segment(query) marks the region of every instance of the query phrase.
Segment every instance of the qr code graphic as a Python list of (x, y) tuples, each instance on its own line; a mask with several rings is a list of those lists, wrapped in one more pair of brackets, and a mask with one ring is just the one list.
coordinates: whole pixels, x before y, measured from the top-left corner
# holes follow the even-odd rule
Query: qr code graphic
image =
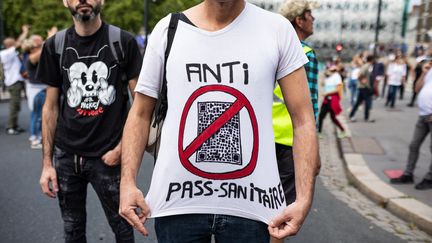
[[(240, 165), (242, 164), (240, 129), (240, 120), (239, 113), (237, 113), (225, 124), (206, 141), (202, 145), (197, 151), (196, 162), (226, 163)], [(234, 103), (228, 102), (198, 102), (198, 134), (200, 134), (218, 118)]]

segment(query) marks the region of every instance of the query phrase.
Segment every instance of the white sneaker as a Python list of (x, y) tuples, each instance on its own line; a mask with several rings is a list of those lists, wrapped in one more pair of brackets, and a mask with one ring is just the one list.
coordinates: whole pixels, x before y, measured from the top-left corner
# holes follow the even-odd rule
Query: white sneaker
[(31, 141), (29, 142), (36, 141), (38, 139), (37, 136), (33, 135), (31, 135), (28, 140)]
[(343, 138), (347, 138), (348, 136), (346, 132), (341, 132), (338, 134), (338, 138), (342, 139)]
[(36, 141), (32, 141), (31, 144), (31, 149), (42, 149), (42, 144), (40, 140), (34, 140)]

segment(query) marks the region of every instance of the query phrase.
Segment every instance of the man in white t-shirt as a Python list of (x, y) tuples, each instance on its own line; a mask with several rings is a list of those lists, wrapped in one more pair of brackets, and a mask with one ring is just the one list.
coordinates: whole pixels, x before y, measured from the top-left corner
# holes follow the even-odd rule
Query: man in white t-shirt
[[(148, 137), (150, 122), (163, 77), (168, 28), (171, 17), (165, 17), (155, 27), (149, 40), (136, 90), (136, 96), (125, 127), (122, 142), (122, 172), (120, 192), (120, 213), (132, 225), (143, 234), (147, 234), (144, 224), (147, 218), (154, 217), (158, 242), (211, 242), (211, 234), (215, 236), (217, 242), (269, 242), (269, 235), (281, 239), (297, 233), (309, 211), (312, 202), (318, 157), (315, 124), (305, 72), (303, 66), (308, 60), (304, 54), (299, 40), (291, 24), (284, 17), (268, 12), (242, 0), (221, 1), (217, 0), (205, 0), (200, 4), (185, 11), (178, 24), (166, 66), (168, 108), (161, 135), (159, 151), (149, 191), (145, 199), (136, 184), (136, 178)], [(295, 128), (294, 149), (297, 194), (295, 202), (287, 206), (278, 174), (272, 125), (272, 106), (275, 77), (281, 88)]]
[(26, 24), (22, 28), (22, 33), (18, 39), (16, 40), (10, 37), (6, 38), (3, 42), (5, 49), (0, 52), (0, 57), (3, 64), (5, 77), (5, 84), (7, 88), (10, 95), (9, 108), (9, 116), (8, 123), (6, 129), (6, 133), (10, 135), (16, 135), (24, 131), (23, 129), (18, 126), (18, 114), (20, 110), (21, 93), (24, 88), (24, 78), (20, 75), (21, 63), (19, 56), (18, 49), (21, 45), (22, 40), (23, 40), (27, 37), (29, 28)]
[[(412, 140), (409, 147), (408, 161), (404, 173), (400, 177), (391, 179), (390, 182), (394, 184), (406, 184), (414, 182), (413, 175), (414, 171), (419, 155), (420, 147), (428, 134), (431, 136), (431, 142), (430, 147), (432, 152), (432, 72), (431, 68), (432, 64), (430, 61), (423, 65), (422, 73), (417, 82), (415, 88), (415, 92), (418, 93), (419, 118), (416, 124)], [(432, 189), (432, 161), (428, 172), (424, 177), (422, 181), (415, 186), (416, 189), (421, 190)]]

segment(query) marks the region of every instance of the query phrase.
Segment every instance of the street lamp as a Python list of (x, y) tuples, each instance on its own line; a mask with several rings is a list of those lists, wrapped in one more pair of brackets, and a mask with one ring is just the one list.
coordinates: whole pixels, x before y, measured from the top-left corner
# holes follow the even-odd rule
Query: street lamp
[[(0, 0), (0, 43), (3, 43), (4, 35), (4, 28), (3, 11), (3, 2), (4, 1)], [(3, 44), (0, 44), (0, 48), (2, 45)]]
[(145, 34), (145, 38), (147, 41), (148, 33), (148, 26), (149, 12), (148, 14), (149, 10), (149, 0), (144, 0), (144, 8), (145, 6), (144, 13), (144, 22)]
[(158, 1), (156, 0), (149, 0), (144, 0), (144, 8), (145, 6), (144, 13), (144, 19), (145, 35), (146, 40), (147, 40), (149, 27), (149, 18), (150, 14), (149, 11), (150, 7), (150, 3), (153, 2), (154, 3)]
[(378, 8), (377, 19), (375, 27), (375, 37), (374, 49), (373, 51), (375, 57), (377, 54), (377, 49), (379, 38), (379, 33), (381, 16), (382, 0), (378, 0)]

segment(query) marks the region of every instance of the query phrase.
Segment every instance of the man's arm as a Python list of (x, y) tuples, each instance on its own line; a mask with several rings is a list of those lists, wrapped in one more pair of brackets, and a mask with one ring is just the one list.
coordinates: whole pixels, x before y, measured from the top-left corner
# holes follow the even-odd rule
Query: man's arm
[[(60, 92), (59, 88), (52, 87), (48, 87), (46, 91), (46, 97), (42, 112), (42, 130), (43, 152), (43, 165), (40, 183), (43, 193), (50, 197), (55, 198), (58, 191), (58, 187), (57, 183), (56, 172), (52, 164), (55, 131), (57, 126), (57, 120), (59, 111), (58, 100)], [(50, 183), (52, 184), (52, 188), (50, 188)]]
[(17, 49), (21, 47), (22, 42), (27, 38), (29, 32), (30, 26), (26, 24), (21, 27), (21, 29), (22, 31), (20, 35), (17, 39), (15, 45), (15, 46)]
[(42, 48), (38, 49), (38, 50), (34, 52), (29, 54), (29, 60), (31, 64), (35, 65), (39, 62), (42, 51)]
[[(121, 141), (120, 141), (117, 146), (113, 149), (106, 152), (101, 158), (104, 162), (105, 164), (109, 166), (113, 166), (118, 165), (121, 161)], [(136, 78), (129, 80), (128, 84), (129, 90), (131, 94), (132, 98), (134, 98), (134, 90), (137, 83), (137, 78)]]
[(422, 88), (424, 84), (425, 80), (424, 79), (426, 75), (431, 68), (432, 67), (432, 63), (430, 62), (426, 63), (425, 63), (422, 68), (422, 73), (419, 78), (415, 85), (415, 92), (418, 94)]
[(285, 102), (291, 116), (294, 130), (293, 154), (294, 158), (295, 171), (296, 201), (288, 206), (281, 215), (274, 218), (269, 226), (270, 235), (276, 238), (281, 239), (291, 235), (295, 235), (299, 230), (309, 211), (312, 203), (315, 183), (315, 178), (319, 169), (318, 147), (315, 124), (304, 68), (300, 68), (280, 80), (279, 83), (283, 93)]
[[(119, 214), (140, 232), (144, 235), (148, 235), (148, 230), (143, 226), (150, 211), (144, 199), (143, 193), (137, 188), (136, 178), (146, 146), (148, 138), (149, 130), (151, 123), (151, 119), (155, 104), (155, 99), (140, 93), (136, 93), (134, 102), (129, 113), (123, 133), (122, 142), (122, 156), (121, 171), (120, 194), (120, 203)], [(140, 213), (137, 213), (136, 209), (140, 209)]]

